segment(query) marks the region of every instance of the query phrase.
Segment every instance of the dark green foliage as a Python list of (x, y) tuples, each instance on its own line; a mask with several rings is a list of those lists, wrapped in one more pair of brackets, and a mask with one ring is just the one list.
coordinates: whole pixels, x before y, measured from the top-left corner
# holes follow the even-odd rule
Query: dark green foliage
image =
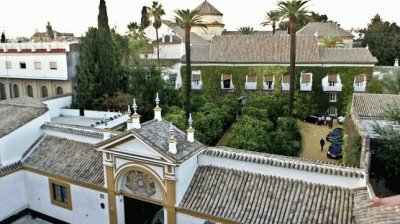
[(181, 106), (182, 99), (178, 91), (168, 84), (161, 78), (161, 74), (159, 69), (154, 66), (144, 67), (137, 66), (139, 67), (125, 67), (123, 72), (128, 84), (126, 88), (127, 88), (127, 92), (136, 98), (139, 106), (138, 111), (142, 117), (142, 121), (146, 121), (154, 118), (154, 114), (153, 110), (156, 104), (155, 103), (156, 93), (159, 93), (160, 102), (160, 106), (163, 110), (163, 113), (167, 113), (170, 106)]
[(391, 22), (381, 20), (380, 16), (376, 15), (371, 21), (367, 29), (360, 31), (365, 34), (362, 44), (363, 47), (368, 46), (371, 52), (378, 60), (378, 65), (387, 65), (392, 66), (396, 57), (399, 57), (400, 53), (400, 27), (395, 23), (389, 23)]
[(81, 49), (80, 62), (77, 75), (78, 79), (72, 106), (81, 109), (100, 109), (101, 105), (101, 98), (104, 94), (113, 95), (118, 89), (120, 82), (119, 74), (120, 70), (120, 63), (121, 59), (115, 51), (113, 42), (108, 24), (107, 12), (104, 0), (100, 0), (98, 20), (98, 28), (91, 28), (86, 32), (86, 36), (82, 37), (80, 47)]
[(300, 143), (301, 137), (299, 128), (297, 124), (297, 120), (293, 118), (281, 117), (287, 112), (283, 105), (287, 104), (287, 97), (276, 94), (270, 94), (272, 95), (260, 96), (253, 96), (249, 98), (246, 104), (242, 109), (243, 116), (240, 117), (238, 121), (234, 126), (233, 134), (227, 145), (231, 147), (255, 151), (271, 153), (292, 156), (297, 156), (300, 151)]
[(6, 38), (4, 32), (2, 32), (1, 37), (1, 43), (6, 43)]
[(361, 154), (361, 136), (359, 135), (353, 120), (349, 118), (351, 117), (346, 115), (346, 119), (343, 128), (344, 128), (343, 149), (343, 157), (342, 161), (343, 165), (350, 166), (359, 167)]

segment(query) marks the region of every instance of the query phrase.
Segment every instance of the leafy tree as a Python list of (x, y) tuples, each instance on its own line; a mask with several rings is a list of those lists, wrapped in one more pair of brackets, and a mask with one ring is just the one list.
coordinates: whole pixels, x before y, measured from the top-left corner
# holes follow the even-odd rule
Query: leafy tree
[(310, 1), (306, 0), (289, 0), (285, 1), (279, 1), (278, 3), (279, 13), (285, 18), (289, 19), (290, 29), (290, 70), (289, 68), (290, 78), (289, 100), (288, 115), (293, 117), (293, 107), (295, 87), (295, 73), (296, 67), (295, 63), (296, 57), (296, 39), (297, 21), (299, 18), (307, 16), (308, 12), (306, 9), (306, 4)]
[(245, 27), (239, 27), (238, 30), (242, 35), (250, 35), (255, 33), (253, 32), (255, 32), (253, 27), (247, 26), (243, 26)]
[(1, 43), (6, 43), (6, 38), (4, 32), (2, 32), (1, 37)]
[(191, 100), (190, 96), (191, 90), (191, 61), (190, 38), (190, 31), (193, 26), (198, 26), (203, 28), (207, 27), (201, 22), (201, 16), (198, 15), (198, 11), (192, 11), (188, 9), (184, 10), (175, 10), (176, 16), (175, 14), (174, 20), (171, 26), (178, 26), (184, 30), (185, 40), (185, 45), (186, 67), (186, 84), (185, 106), (186, 116), (188, 117), (191, 112)]
[(371, 21), (367, 29), (361, 30), (364, 35), (364, 39), (362, 41), (362, 46), (364, 47), (368, 46), (371, 52), (378, 60), (378, 65), (388, 65), (392, 66), (396, 57), (400, 56), (400, 27), (395, 23), (391, 23), (382, 20), (378, 13)]
[(272, 26), (273, 34), (274, 36), (276, 29), (276, 24), (280, 21), (281, 17), (279, 11), (273, 10), (269, 11), (268, 11), (265, 16), (264, 22), (261, 23), (262, 26), (266, 26), (270, 25)]
[(340, 37), (324, 36), (326, 37), (322, 37), (320, 41), (321, 41), (323, 47), (328, 48), (336, 48), (337, 46), (341, 46), (343, 45), (343, 41)]
[(400, 104), (394, 103), (388, 105), (385, 109), (385, 119), (391, 123), (388, 125), (383, 126), (376, 124), (374, 127), (374, 131), (379, 134), (378, 141), (380, 148), (379, 153), (375, 153), (378, 159), (382, 161), (385, 166), (386, 174), (390, 181), (396, 183), (394, 184), (400, 185), (400, 182), (398, 182), (400, 174), (400, 156), (399, 158), (400, 150), (399, 144), (400, 140), (400, 133), (399, 129), (394, 126), (400, 125)]
[(156, 37), (157, 55), (158, 65), (160, 66), (159, 47), (159, 42), (158, 29), (161, 27), (162, 23), (161, 17), (166, 14), (165, 13), (165, 12), (162, 5), (157, 1), (153, 1), (152, 6), (148, 8), (148, 13), (152, 18), (153, 22), (152, 24), (156, 31)]

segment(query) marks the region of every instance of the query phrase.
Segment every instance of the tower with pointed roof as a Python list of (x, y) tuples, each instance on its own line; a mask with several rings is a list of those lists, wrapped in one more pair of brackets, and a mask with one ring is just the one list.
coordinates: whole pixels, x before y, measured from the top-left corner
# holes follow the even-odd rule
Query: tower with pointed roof
[(192, 32), (194, 32), (201, 36), (205, 39), (207, 40), (211, 40), (214, 34), (215, 35), (221, 35), (224, 27), (223, 20), (223, 14), (206, 0), (205, 1), (195, 8), (194, 10), (198, 11), (199, 16), (200, 15), (203, 22), (207, 29), (204, 29), (200, 27), (192, 27)]

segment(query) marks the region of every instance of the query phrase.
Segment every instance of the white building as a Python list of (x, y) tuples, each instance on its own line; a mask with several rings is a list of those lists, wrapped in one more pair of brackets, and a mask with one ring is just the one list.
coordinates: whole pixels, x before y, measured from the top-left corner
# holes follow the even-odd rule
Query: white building
[(72, 93), (72, 83), (76, 78), (76, 71), (79, 60), (79, 46), (78, 42), (47, 42), (33, 43), (4, 43), (0, 44), (0, 99), (8, 99), (23, 96), (27, 96), (35, 98), (43, 98)]
[[(122, 132), (111, 131), (107, 126), (101, 129), (86, 126), (56, 123), (45, 123), (41, 128), (42, 135), (23, 155), (22, 159), (14, 163), (0, 167), (0, 221), (9, 222), (14, 220), (29, 211), (31, 216), (55, 222), (74, 223), (166, 223), (170, 224), (237, 223), (286, 223), (292, 221), (317, 222), (352, 223), (353, 217), (361, 209), (365, 209), (372, 200), (369, 196), (368, 177), (363, 169), (344, 167), (317, 161), (247, 151), (223, 147), (207, 147), (194, 139), (195, 131), (191, 126), (191, 118), (189, 127), (185, 133), (161, 118), (161, 109), (157, 105), (154, 110), (156, 119), (140, 124), (140, 117), (136, 112), (127, 119), (127, 130)], [(395, 210), (392, 220), (398, 220), (398, 216)]]

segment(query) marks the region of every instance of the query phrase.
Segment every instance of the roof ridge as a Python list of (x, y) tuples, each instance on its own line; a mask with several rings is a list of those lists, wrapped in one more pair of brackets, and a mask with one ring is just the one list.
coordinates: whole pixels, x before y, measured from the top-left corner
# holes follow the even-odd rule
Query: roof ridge
[(208, 148), (202, 153), (205, 155), (218, 157), (249, 162), (281, 167), (301, 170), (320, 173), (343, 176), (350, 177), (363, 178), (365, 174), (363, 170), (359, 168), (339, 166), (331, 163), (327, 163), (322, 161), (318, 161), (295, 157), (284, 156), (280, 155), (248, 151), (237, 149), (225, 147), (211, 147), (213, 148)]

